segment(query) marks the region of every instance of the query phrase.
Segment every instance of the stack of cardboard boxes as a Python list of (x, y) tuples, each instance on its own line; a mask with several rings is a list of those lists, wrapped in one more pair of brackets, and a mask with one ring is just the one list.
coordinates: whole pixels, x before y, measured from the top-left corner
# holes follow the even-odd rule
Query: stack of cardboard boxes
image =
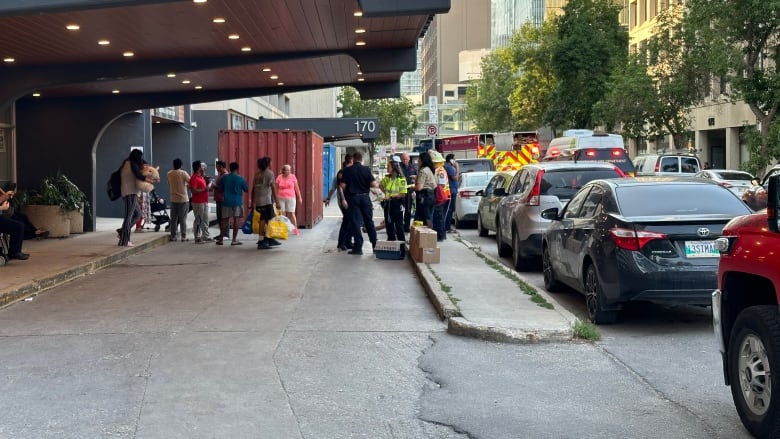
[(409, 248), (412, 258), (419, 263), (440, 263), (440, 249), (437, 245), (437, 236), (436, 231), (424, 226), (415, 226), (413, 225), (411, 229)]

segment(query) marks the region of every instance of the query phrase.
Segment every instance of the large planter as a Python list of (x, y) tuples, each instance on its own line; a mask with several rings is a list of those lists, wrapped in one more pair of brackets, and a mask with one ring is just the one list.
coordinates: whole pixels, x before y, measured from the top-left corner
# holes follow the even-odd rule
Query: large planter
[(36, 228), (49, 231), (49, 237), (56, 238), (67, 237), (70, 233), (70, 217), (69, 213), (62, 210), (60, 206), (44, 205), (27, 205), (22, 208), (22, 212), (27, 215), (29, 219)]
[(70, 228), (69, 230), (70, 234), (80, 234), (84, 233), (84, 214), (82, 210), (74, 210), (67, 213), (70, 223)]

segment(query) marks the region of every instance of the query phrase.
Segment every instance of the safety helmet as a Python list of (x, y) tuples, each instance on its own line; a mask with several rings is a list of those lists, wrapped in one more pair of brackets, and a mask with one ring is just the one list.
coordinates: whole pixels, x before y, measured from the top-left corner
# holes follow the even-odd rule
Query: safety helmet
[(444, 163), (444, 158), (440, 152), (434, 150), (430, 150), (429, 153), (433, 163)]

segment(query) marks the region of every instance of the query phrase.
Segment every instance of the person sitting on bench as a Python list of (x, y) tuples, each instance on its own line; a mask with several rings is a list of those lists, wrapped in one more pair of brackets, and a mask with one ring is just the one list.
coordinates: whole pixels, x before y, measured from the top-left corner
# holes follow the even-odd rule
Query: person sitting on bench
[[(25, 260), (29, 258), (28, 254), (22, 252), (22, 246), (24, 234), (24, 223), (12, 219), (1, 213), (0, 218), (0, 233), (4, 233), (9, 235), (9, 251), (8, 258), (11, 259)], [(13, 197), (14, 191), (4, 191), (0, 188), (0, 213), (7, 211), (10, 207), (9, 200)]]

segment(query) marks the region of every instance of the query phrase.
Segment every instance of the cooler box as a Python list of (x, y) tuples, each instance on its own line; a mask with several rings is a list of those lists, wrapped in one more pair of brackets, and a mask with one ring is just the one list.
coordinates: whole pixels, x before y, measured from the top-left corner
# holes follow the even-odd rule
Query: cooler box
[(403, 241), (377, 241), (376, 247), (374, 249), (374, 254), (377, 259), (400, 260), (404, 259), (406, 254), (406, 249)]

